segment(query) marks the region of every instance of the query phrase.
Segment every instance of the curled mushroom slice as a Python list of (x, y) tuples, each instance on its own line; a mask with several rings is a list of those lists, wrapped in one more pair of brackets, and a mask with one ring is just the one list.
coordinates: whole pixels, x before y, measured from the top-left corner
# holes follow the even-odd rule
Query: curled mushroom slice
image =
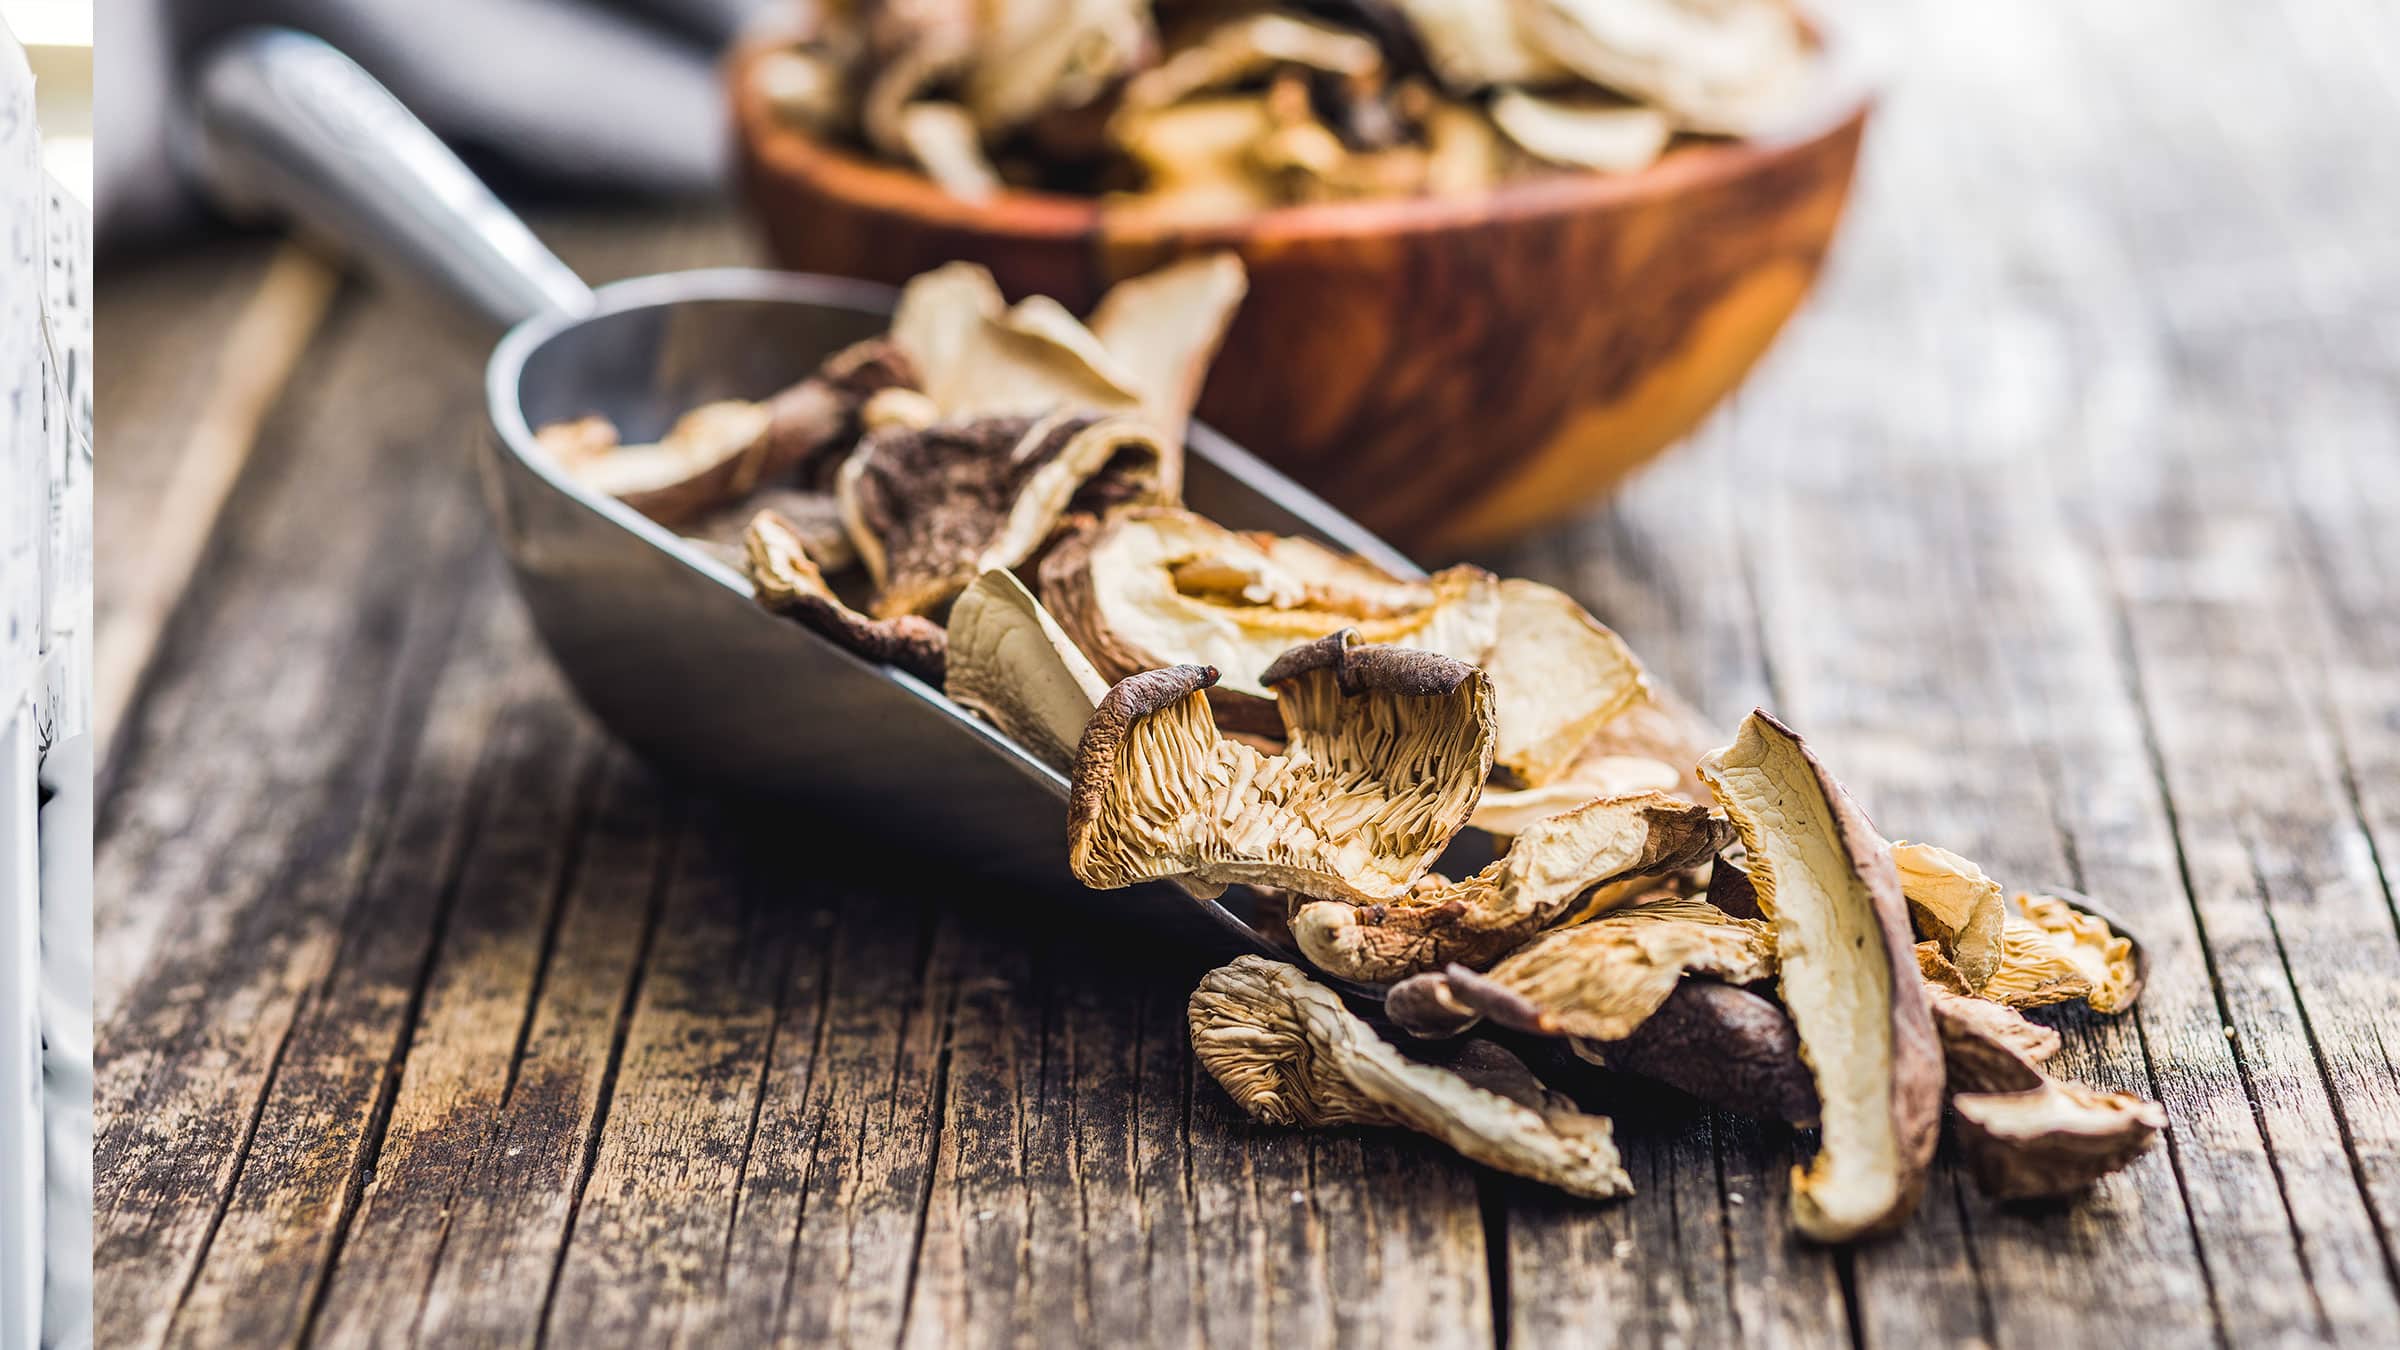
[(1888, 851), (1862, 812), (1796, 734), (1762, 711), (1746, 718), (1734, 742), (1704, 758), (1697, 767), (1741, 835), (1759, 908), (1773, 921), (1780, 964), (1779, 985), (1817, 1083), (1823, 1121), (1820, 1151), (1806, 1171), (1795, 1169), (1793, 1213), (1801, 1233), (1822, 1241), (1842, 1241), (1888, 1230), (1906, 1217), (1917, 1201), (1938, 1132), (1944, 1076), (1899, 882)]
[(1928, 1004), (1943, 1051), (1948, 1089), (1952, 1092), (2016, 1092), (2039, 1086), (2045, 1076), (2039, 1066), (2057, 1053), (2062, 1041), (2057, 1031), (2029, 1021), (2014, 1009), (1979, 998), (1929, 987)]
[(948, 652), (944, 688), (950, 698), (982, 716), (1036, 756), (1063, 773), (1070, 771), (1084, 725), (1109, 686), (1011, 571), (987, 570), (963, 591), (951, 607), (946, 626)]
[(1309, 543), (1232, 532), (1196, 514), (1176, 509), (1133, 509), (1113, 513), (1098, 529), (1054, 546), (1039, 568), (1043, 601), (1104, 674), (1115, 679), (1169, 664), (1205, 664), (1221, 672), (1215, 704), (1246, 731), (1274, 725), (1263, 673), (1291, 645), (1355, 628), (1361, 642), (1406, 645), (1474, 663), (1490, 645), (1497, 613), (1496, 582), (1477, 568), (1452, 568), (1422, 582), (1404, 582)]
[(1011, 131), (1048, 110), (1082, 107), (1095, 101), (1124, 74), (1139, 69), (1153, 57), (1157, 42), (1148, 5), (1141, 0), (1012, 0), (984, 6), (976, 58), (963, 80), (965, 100), (986, 135)]
[(2018, 895), (2016, 913), (2005, 916), (1999, 966), (1978, 991), (1989, 998), (2021, 1009), (2083, 998), (2096, 1013), (2113, 1014), (2130, 1008), (2140, 993), (2147, 972), (2140, 945), (2092, 910), (2084, 896)]
[(1776, 962), (1771, 937), (1764, 922), (1736, 920), (1699, 899), (1669, 898), (1618, 910), (1585, 924), (1545, 934), (1511, 954), (1483, 975), (1456, 963), (1440, 974), (1411, 977), (1447, 981), (1449, 1000), (1501, 1026), (1535, 1035), (1615, 1042), (1627, 1038), (1664, 1004), (1688, 974), (1710, 975), (1732, 984), (1747, 984), (1773, 976)]
[(1452, 964), (1483, 967), (1519, 948), (1564, 916), (1577, 900), (1598, 886), (1687, 868), (1707, 860), (1731, 840), (1730, 826), (1704, 808), (1660, 794), (1647, 793), (1599, 800), (1535, 823), (1516, 837), (1505, 854), (1475, 875), (1448, 885), (1419, 887), (1401, 900), (1363, 906), (1328, 900), (1303, 905), (1292, 921), (1292, 933), (1303, 954), (1322, 970), (1348, 979), (1379, 984)]
[(1503, 90), (1490, 103), (1491, 122), (1517, 146), (1537, 158), (1555, 164), (1613, 174), (1629, 174), (1651, 166), (1665, 150), (1673, 129), (1667, 117), (1654, 109), (1615, 102), (1544, 97), (1521, 90)]
[(1476, 828), (1504, 837), (1519, 834), (1546, 817), (1554, 816), (1596, 798), (1644, 792), (1667, 792), (1678, 788), (1683, 776), (1666, 763), (1640, 756), (1594, 755), (1579, 759), (1562, 777), (1540, 787), (1518, 789), (1487, 787), (1470, 822)]
[(1246, 271), (1235, 253), (1219, 252), (1193, 257), (1116, 284), (1102, 298), (1089, 319), (1090, 330), (1140, 392), (1142, 410), (1168, 440), (1180, 444), (1218, 344), (1247, 291)]
[(1798, 1033), (1786, 1012), (1772, 1000), (1717, 980), (1691, 977), (1677, 984), (1665, 1001), (1625, 1038), (1611, 1043), (1576, 1039), (1569, 1043), (1578, 1056), (1609, 1068), (1667, 1084), (1705, 1102), (1757, 1118), (1811, 1127), (1820, 1123), (1816, 1087), (1801, 1053)]
[(1560, 776), (1600, 727), (1642, 697), (1646, 678), (1640, 661), (1616, 634), (1597, 622), (1575, 600), (1554, 588), (1513, 578), (1498, 584), (1499, 604), (1493, 643), (1482, 663), (1493, 679), (1501, 720), (1494, 761), (1524, 786), (1540, 786)]
[(1497, 85), (1536, 85), (1551, 82), (1566, 72), (1558, 61), (1532, 40), (1520, 15), (1521, 0), (1392, 0), (1405, 15), (1428, 64), (1445, 87), (1455, 93), (1469, 93)]
[(965, 108), (953, 103), (930, 100), (909, 104), (897, 114), (897, 136), (909, 159), (934, 183), (953, 196), (968, 201), (981, 201), (995, 194), (1002, 186), (1000, 175), (985, 153), (975, 121)]
[(928, 612), (949, 600), (982, 572), (1023, 563), (1043, 543), (1082, 487), (1106, 472), (1113, 492), (1141, 501), (1172, 500), (1178, 488), (1180, 457), (1148, 425), (1130, 417), (1104, 417), (1077, 410), (1038, 419), (993, 417), (921, 428), (896, 427), (872, 433), (843, 466), (836, 485), (846, 527), (878, 590), (870, 609), (879, 617)]
[(2025, 1092), (1960, 1094), (1954, 1098), (1960, 1149), (1981, 1190), (2000, 1199), (2049, 1198), (2072, 1194), (2131, 1163), (2148, 1149), (2167, 1122), (2162, 1106), (2130, 1094), (2106, 1092), (2072, 1083), (2046, 1079), (2042, 1086)]
[(1480, 671), (1435, 654), (1390, 647), (1352, 646), (1346, 633), (1294, 650), (1266, 674), (1279, 690), (1288, 748), (1274, 756), (1219, 734), (1204, 696), (1217, 674), (1206, 666), (1174, 666), (1122, 679), (1101, 701), (1079, 742), (1069, 796), (1069, 865), (1083, 883), (1103, 890), (1171, 876), (1274, 886), (1368, 902), (1406, 893), (1464, 823), (1488, 765), (1492, 722), (1489, 682)]
[(1970, 991), (1980, 990), (2002, 963), (2002, 930), (2007, 908), (2000, 886), (1971, 861), (1941, 848), (1903, 841), (1892, 844), (1891, 853), (1910, 912), (1920, 933), (1938, 945)]
[(816, 565), (809, 559), (799, 531), (773, 511), (760, 511), (744, 537), (748, 573), (758, 601), (764, 608), (791, 618), (866, 658), (894, 665), (937, 687), (943, 685), (946, 641), (943, 629), (918, 615), (873, 620), (849, 607), (830, 589)]
[(1807, 68), (1804, 34), (1786, 0), (1513, 0), (1527, 44), (1581, 77), (1664, 110), (1689, 130), (1744, 136), (1766, 129), (1801, 93)]
[(1521, 1072), (1476, 1075), (1528, 1101), (1489, 1090), (1452, 1070), (1406, 1059), (1327, 989), (1287, 965), (1247, 955), (1205, 976), (1190, 1002), (1189, 1017), (1195, 1057), (1246, 1113), (1269, 1124), (1315, 1126), (1348, 1124), (1401, 1126), (1429, 1135), (1473, 1161), (1586, 1197), (1605, 1198), (1629, 1193), (1632, 1186), (1613, 1145), (1612, 1127), (1606, 1118), (1586, 1115)]
[(1121, 95), (1121, 107), (1148, 110), (1180, 103), (1198, 94), (1239, 85), (1281, 67), (1296, 67), (1349, 77), (1374, 76), (1382, 70), (1382, 53), (1373, 40), (1362, 35), (1273, 11), (1234, 18), (1212, 27), (1204, 36), (1126, 82)]

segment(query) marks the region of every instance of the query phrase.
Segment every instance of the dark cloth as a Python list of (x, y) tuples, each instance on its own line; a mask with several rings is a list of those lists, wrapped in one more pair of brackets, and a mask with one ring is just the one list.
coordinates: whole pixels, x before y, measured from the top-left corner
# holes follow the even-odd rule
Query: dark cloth
[(97, 7), (98, 82), (108, 96), (96, 102), (96, 227), (103, 252), (164, 239), (198, 224), (206, 207), (189, 176), (187, 76), (215, 39), (243, 25), (276, 23), (314, 33), (357, 60), (500, 189), (653, 198), (720, 191), (727, 157), (724, 100), (717, 84), (717, 55), (744, 26), (780, 9), (780, 0), (110, 0)]

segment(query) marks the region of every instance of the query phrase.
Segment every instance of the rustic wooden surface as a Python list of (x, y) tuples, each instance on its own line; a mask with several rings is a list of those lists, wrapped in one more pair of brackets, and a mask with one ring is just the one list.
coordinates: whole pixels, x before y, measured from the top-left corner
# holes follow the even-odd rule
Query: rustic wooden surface
[[(561, 692), (502, 583), (461, 451), (478, 418), (473, 341), (266, 244), (233, 242), (105, 277), (100, 318), (104, 686), (122, 689), (100, 838), (99, 1324), (102, 1344), (955, 1342), (1295, 1344), (2393, 1344), (2400, 1327), (2400, 380), (2400, 13), (2376, 0), (1927, 6), (1857, 4), (1897, 72), (1827, 284), (1737, 402), (1610, 506), (1492, 562), (1570, 586), (1720, 717), (1766, 702), (1811, 736), (1890, 833), (1946, 843), (2012, 879), (2101, 895), (2150, 943), (2150, 992), (2121, 1020), (2062, 1015), (2070, 1073), (2159, 1097), (2174, 1121), (2167, 1143), (2074, 1207), (1994, 1206), (1946, 1158), (1904, 1238), (1843, 1253), (1794, 1242), (1782, 1208), (1793, 1137), (1646, 1093), (1609, 1101), (1640, 1194), (1616, 1205), (1568, 1201), (1480, 1173), (1407, 1136), (1254, 1128), (1190, 1065), (1180, 1018), (1195, 959), (1045, 926), (1039, 897), (997, 895), (660, 781), (611, 745)], [(594, 277), (744, 255), (725, 221), (575, 218), (543, 228)]]

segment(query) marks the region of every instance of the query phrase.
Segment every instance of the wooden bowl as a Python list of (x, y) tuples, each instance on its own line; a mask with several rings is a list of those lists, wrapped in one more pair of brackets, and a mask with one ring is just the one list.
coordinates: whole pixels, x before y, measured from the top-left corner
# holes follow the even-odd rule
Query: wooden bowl
[(774, 256), (789, 268), (897, 282), (953, 258), (986, 264), (1010, 297), (1046, 293), (1080, 314), (1113, 282), (1199, 250), (1236, 249), (1249, 270), (1250, 292), (1213, 367), (1198, 414), (1393, 541), (1428, 555), (1454, 552), (1572, 512), (1693, 427), (1737, 383), (1798, 304), (1816, 275), (1842, 213), (1870, 100), (1861, 84), (1838, 77), (1784, 135), (1678, 148), (1645, 172), (1619, 177), (1566, 174), (1519, 182), (1477, 199), (1408, 198), (1279, 208), (1235, 223), (1179, 228), (1085, 197), (1008, 190), (980, 203), (957, 200), (914, 172), (827, 146), (777, 120), (749, 77), (763, 44), (736, 51), (728, 69), (744, 188)]

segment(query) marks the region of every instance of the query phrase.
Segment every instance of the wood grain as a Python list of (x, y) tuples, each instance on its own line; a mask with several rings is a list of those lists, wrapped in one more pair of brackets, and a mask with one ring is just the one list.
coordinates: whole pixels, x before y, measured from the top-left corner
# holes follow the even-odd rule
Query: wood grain
[[(346, 289), (280, 389), (129, 702), (100, 830), (99, 1320), (104, 1344), (1991, 1344), (2388, 1344), (2400, 1322), (2400, 906), (2400, 542), (2400, 329), (2399, 163), (2376, 138), (2399, 114), (2400, 16), (2367, 0), (1942, 9), (1860, 0), (1854, 17), (1909, 57), (1871, 145), (1856, 222), (1815, 303), (1724, 413), (1599, 510), (1488, 560), (1574, 589), (1722, 721), (1767, 704), (1809, 736), (1888, 832), (1961, 849), (2013, 885), (2070, 884), (2100, 897), (2146, 940), (2153, 976), (2139, 1008), (2117, 1020), (2055, 1011), (2066, 1073), (2160, 1098), (2173, 1124), (2161, 1147), (2072, 1207), (1989, 1203), (1946, 1154), (1902, 1239), (1831, 1253), (1790, 1236), (1786, 1171), (1812, 1143), (1592, 1072), (1572, 1085), (1615, 1120), (1637, 1195), (1588, 1205), (1483, 1174), (1406, 1135), (1258, 1128), (1192, 1069), (1182, 1005), (1206, 955), (1057, 927), (1043, 898), (855, 853), (811, 821), (665, 782), (609, 742), (562, 693), (501, 583), (458, 451), (476, 426), (475, 360), (416, 312)], [(102, 288), (106, 433), (129, 446), (112, 482), (156, 500), (206, 380), (189, 350), (249, 302), (267, 253), (236, 246)], [(743, 257), (730, 221), (564, 220), (548, 231), (594, 276)]]

